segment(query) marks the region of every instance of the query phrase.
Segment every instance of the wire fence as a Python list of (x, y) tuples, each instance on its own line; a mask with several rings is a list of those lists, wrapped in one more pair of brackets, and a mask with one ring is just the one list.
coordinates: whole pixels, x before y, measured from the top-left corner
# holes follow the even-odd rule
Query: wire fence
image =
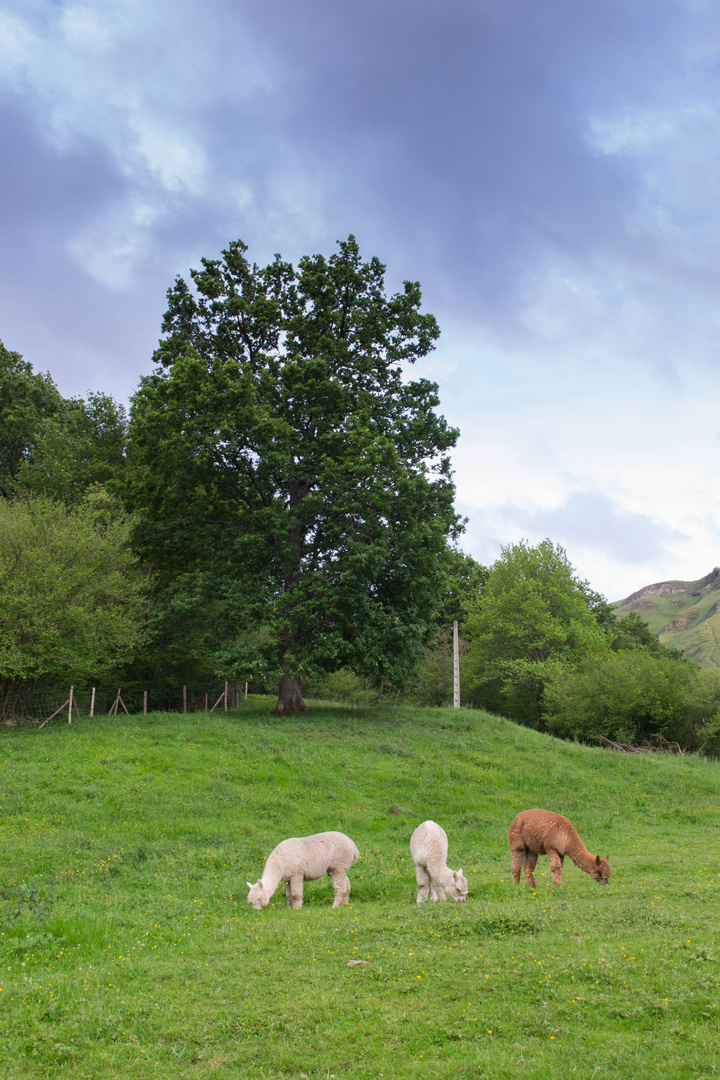
[(7, 727), (22, 724), (43, 726), (51, 722), (71, 722), (80, 717), (96, 717), (105, 715), (140, 714), (154, 712), (201, 712), (224, 711), (239, 706), (256, 688), (248, 682), (240, 684), (228, 681), (190, 683), (179, 686), (167, 686), (144, 689), (134, 686), (126, 689), (121, 688), (81, 686), (20, 688), (6, 691), (0, 702), (0, 719)]

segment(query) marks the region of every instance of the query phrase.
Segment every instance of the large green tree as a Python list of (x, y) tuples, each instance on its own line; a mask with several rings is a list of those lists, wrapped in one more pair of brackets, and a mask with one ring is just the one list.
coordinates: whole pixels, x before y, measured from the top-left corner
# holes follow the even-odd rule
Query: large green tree
[(409, 377), (407, 366), (430, 351), (439, 333), (435, 318), (420, 311), (420, 285), (406, 281), (400, 293), (386, 295), (383, 266), (376, 258), (364, 262), (352, 236), (330, 257), (304, 257), (295, 268), (278, 256), (265, 268), (249, 262), (241, 241), (191, 272), (191, 285), (179, 277), (170, 290), (155, 373), (144, 379), (131, 408), (129, 499), (140, 520), (135, 540), (170, 588), (201, 589), (218, 604), (216, 625), (223, 625), (223, 664), (233, 664), (229, 642), (234, 634), (241, 663), (253, 664), (253, 627), (264, 626), (281, 677), (278, 710), (303, 708), (301, 680), (343, 666), (372, 677), (402, 684), (414, 665), (443, 588), (447, 540), (459, 530), (447, 453), (458, 435), (437, 412), (437, 384)]

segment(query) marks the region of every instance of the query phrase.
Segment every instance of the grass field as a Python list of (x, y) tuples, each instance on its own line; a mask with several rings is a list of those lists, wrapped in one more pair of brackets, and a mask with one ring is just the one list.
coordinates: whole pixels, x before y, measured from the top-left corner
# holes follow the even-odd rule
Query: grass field
[[(267, 698), (227, 714), (89, 719), (0, 735), (2, 782), (0, 849), (0, 1077), (134, 1078), (356, 1078), (456, 1077), (709, 1078), (720, 1074), (720, 764), (692, 757), (628, 756), (561, 742), (472, 710), (315, 707), (310, 717), (273, 718)], [(269, 850), (281, 839), (327, 829), (346, 831), (360, 847), (349, 906), (333, 910), (330, 882), (306, 883), (304, 908), (289, 912), (282, 888), (261, 914), (246, 905), (246, 880), (257, 881)], [(536, 891), (510, 882), (506, 830), (514, 813), (537, 805), (569, 815), (592, 852), (610, 857), (613, 879), (604, 890), (566, 860), (561, 888), (551, 886), (546, 858), (539, 859)], [(467, 903), (417, 906), (408, 842), (414, 826), (430, 816), (444, 826), (450, 838), (449, 866), (464, 869), (471, 885)]]

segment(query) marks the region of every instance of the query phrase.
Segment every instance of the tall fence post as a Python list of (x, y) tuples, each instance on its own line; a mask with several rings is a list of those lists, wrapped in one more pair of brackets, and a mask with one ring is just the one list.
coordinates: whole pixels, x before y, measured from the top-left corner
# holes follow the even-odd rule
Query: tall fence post
[(460, 690), (459, 667), (459, 639), (458, 622), (454, 620), (453, 625), (453, 704), (455, 708), (460, 708)]
[(143, 714), (145, 715), (147, 714), (148, 696), (148, 691), (144, 689), (143, 696)]
[(248, 683), (246, 680), (244, 687), (244, 700), (247, 701), (248, 695)]
[(68, 724), (71, 724), (72, 720), (73, 694), (74, 687), (70, 685), (70, 689), (68, 705)]
[(228, 680), (225, 680), (224, 699), (224, 711), (228, 711)]
[(183, 684), (183, 713), (185, 714), (187, 711), (187, 686)]
[(91, 695), (90, 710), (89, 715), (91, 718), (94, 716), (95, 696), (96, 692), (96, 688), (92, 686)]

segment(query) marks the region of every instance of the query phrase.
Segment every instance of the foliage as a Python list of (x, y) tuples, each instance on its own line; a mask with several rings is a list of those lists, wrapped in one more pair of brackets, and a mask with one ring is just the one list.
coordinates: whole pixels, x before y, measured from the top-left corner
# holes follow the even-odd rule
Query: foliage
[(33, 374), (31, 365), (22, 359), (20, 353), (8, 351), (0, 341), (0, 495), (7, 499), (12, 497), (18, 488), (20, 469), (30, 458), (43, 421), (54, 416), (61, 409), (63, 400), (49, 375)]
[(75, 504), (91, 486), (109, 484), (118, 485), (122, 474), (127, 423), (124, 407), (105, 394), (89, 392), (87, 399), (72, 399), (65, 401), (53, 416), (45, 420), (37, 431), (32, 453), (22, 463), (18, 472), (18, 490), (23, 493), (43, 495)]
[(436, 620), (441, 628), (451, 626), (454, 621), (458, 622), (461, 634), (469, 612), (479, 599), (490, 575), (490, 570), (478, 562), (471, 556), (456, 548), (448, 548), (445, 581)]
[[(25, 1078), (191, 1076), (201, 1080), (341, 1077), (527, 1078), (613, 1075), (614, 1080), (689, 1080), (712, 1075), (718, 1061), (718, 763), (691, 756), (622, 755), (554, 739), (476, 711), (314, 707), (314, 718), (272, 718), (268, 698), (228, 714), (98, 717), (0, 737), (3, 803), (0, 897), (15, 899), (22, 881), (55, 879), (55, 905), (42, 921), (28, 914), (0, 925), (0, 1052), (4, 1080)], [(262, 914), (247, 907), (245, 880), (255, 880), (277, 840), (327, 828), (329, 823), (354, 837), (360, 849), (348, 908), (333, 910), (328, 879), (306, 883), (304, 909), (290, 913), (281, 888)], [(546, 858), (539, 859), (537, 891), (510, 883), (506, 827), (516, 812), (536, 803), (569, 815), (591, 851), (609, 855), (614, 877), (604, 890), (566, 860), (561, 888), (550, 886)], [(448, 832), (450, 866), (462, 866), (471, 886), (467, 903), (417, 905), (409, 838), (415, 826), (431, 816)]]
[(139, 516), (135, 544), (177, 594), (200, 585), (206, 600), (220, 603), (216, 625), (226, 666), (231, 642), (238, 637), (238, 660), (247, 654), (247, 628), (265, 626), (273, 637), (276, 667), (295, 680), (347, 667), (368, 678), (402, 683), (412, 670), (442, 592), (447, 538), (458, 533), (447, 452), (458, 435), (436, 414), (437, 386), (425, 379), (407, 380), (407, 365), (430, 351), (439, 332), (433, 316), (421, 313), (418, 283), (406, 282), (401, 293), (385, 296), (384, 267), (376, 258), (364, 263), (351, 236), (331, 258), (304, 257), (296, 269), (278, 257), (264, 269), (248, 262), (242, 242), (232, 243), (219, 260), (203, 260), (202, 269), (191, 271), (194, 289), (180, 278), (169, 291), (156, 372), (143, 380), (132, 406), (128, 502)]
[(106, 394), (89, 392), (86, 400), (62, 398), (49, 374), (34, 374), (31, 365), (17, 353), (8, 351), (0, 341), (0, 494), (7, 499), (18, 493), (43, 495), (70, 503), (79, 501), (89, 486), (117, 481), (122, 470), (127, 422), (124, 408)]
[(130, 525), (125, 519), (105, 520), (96, 502), (70, 509), (47, 498), (0, 503), (0, 685), (3, 713), (9, 706), (14, 688), (20, 683), (42, 678), (75, 681), (105, 674), (129, 659), (142, 637), (147, 576), (139, 572), (128, 546)]
[[(442, 706), (451, 705), (453, 700), (453, 642), (452, 629), (445, 628), (439, 630), (433, 638), (423, 646), (421, 664), (417, 675), (412, 684), (402, 694), (403, 701), (416, 705), (429, 706)], [(462, 665), (468, 649), (468, 642), (461, 634), (459, 638), (459, 657)]]
[(465, 626), (471, 644), (463, 672), (463, 683), (469, 687), (465, 697), (486, 707), (500, 708), (504, 714), (533, 726), (541, 724), (543, 691), (549, 678), (605, 646), (605, 636), (592, 610), (599, 600), (576, 575), (563, 548), (547, 539), (533, 548), (525, 541), (502, 548), (501, 558), (492, 566), (489, 578), (480, 596), (471, 607)]
[(680, 742), (685, 748), (694, 749), (703, 742), (709, 747), (714, 745), (713, 724), (720, 711), (720, 673), (714, 670), (703, 670), (686, 660), (678, 650), (665, 647), (637, 612), (631, 611), (618, 620), (611, 609), (600, 620), (610, 650), (599, 651), (573, 665), (564, 665), (549, 676), (544, 693), (544, 717), (548, 730), (562, 737), (596, 741), (600, 736), (627, 743), (642, 743), (650, 737), (659, 735)]
[(635, 612), (631, 612), (620, 619), (615, 619), (609, 633), (611, 648), (615, 651), (641, 648), (650, 652), (655, 656), (664, 655), (665, 651), (657, 635), (652, 632), (646, 622)]
[(353, 706), (379, 704), (381, 699), (381, 693), (384, 687), (380, 688), (374, 687), (370, 681), (346, 669), (340, 669), (337, 671), (325, 674), (321, 679), (308, 683), (306, 690), (307, 696), (326, 702), (349, 704)]
[(628, 743), (643, 742), (649, 735), (658, 734), (685, 742), (687, 733), (688, 698), (693, 678), (693, 667), (670, 657), (655, 655), (646, 649), (632, 649), (617, 652), (597, 653), (576, 667), (559, 669), (550, 676), (545, 689), (545, 720), (548, 730), (562, 737), (592, 741), (601, 736)]
[(618, 618), (612, 605), (603, 604), (602, 612), (595, 610), (595, 615), (606, 634), (609, 647), (614, 651), (641, 649), (650, 653), (654, 656), (683, 660), (683, 655), (679, 650), (666, 647), (661, 641), (658, 635), (651, 630), (648, 624), (636, 611), (631, 611)]
[(693, 675), (686, 703), (687, 711), (687, 745), (701, 753), (716, 757), (720, 756), (720, 672), (716, 669), (703, 669), (693, 666)]

